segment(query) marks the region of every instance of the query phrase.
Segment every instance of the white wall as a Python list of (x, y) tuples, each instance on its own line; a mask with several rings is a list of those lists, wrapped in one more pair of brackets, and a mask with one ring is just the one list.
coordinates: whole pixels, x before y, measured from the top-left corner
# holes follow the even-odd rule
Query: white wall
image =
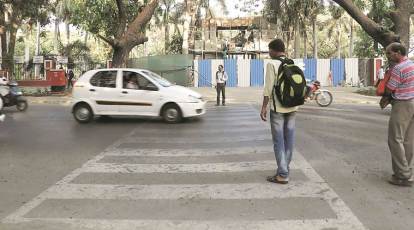
[(237, 67), (238, 83), (238, 87), (250, 87), (250, 69), (251, 71), (250, 64), (250, 59), (238, 59), (237, 62)]
[(324, 86), (328, 86), (332, 83), (329, 82), (328, 77), (330, 70), (330, 59), (317, 59), (317, 80), (320, 81), (321, 85)]
[(359, 75), (358, 59), (356, 58), (348, 58), (346, 59), (345, 60), (345, 65), (346, 79), (346, 83), (352, 85), (352, 86), (356, 86), (358, 85), (360, 80)]

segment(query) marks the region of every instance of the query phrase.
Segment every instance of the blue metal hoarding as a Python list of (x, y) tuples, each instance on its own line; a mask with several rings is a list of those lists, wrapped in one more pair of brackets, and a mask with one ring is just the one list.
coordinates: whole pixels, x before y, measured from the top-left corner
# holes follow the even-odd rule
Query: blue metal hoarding
[(264, 64), (263, 60), (257, 59), (252, 59), (250, 63), (251, 66), (250, 71), (250, 82), (251, 82), (250, 86), (263, 86), (264, 84)]
[(199, 81), (198, 86), (201, 87), (211, 87), (211, 80), (212, 76), (211, 67), (211, 60), (206, 59), (204, 60), (199, 60), (199, 70), (198, 68), (199, 74)]
[(229, 87), (237, 87), (237, 59), (225, 59), (224, 62), (224, 69), (228, 76), (228, 80), (226, 86)]
[(345, 60), (343, 59), (331, 59), (330, 65), (331, 67), (332, 76), (332, 80), (333, 86), (340, 86), (342, 82), (346, 80), (345, 77)]

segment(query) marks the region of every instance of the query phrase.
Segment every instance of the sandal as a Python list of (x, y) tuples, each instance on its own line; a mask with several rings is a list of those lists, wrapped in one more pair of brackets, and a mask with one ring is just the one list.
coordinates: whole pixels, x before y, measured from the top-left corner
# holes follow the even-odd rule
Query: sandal
[(273, 175), (275, 176), (270, 176), (265, 179), (269, 182), (281, 184), (288, 184), (288, 179), (282, 177), (277, 175)]

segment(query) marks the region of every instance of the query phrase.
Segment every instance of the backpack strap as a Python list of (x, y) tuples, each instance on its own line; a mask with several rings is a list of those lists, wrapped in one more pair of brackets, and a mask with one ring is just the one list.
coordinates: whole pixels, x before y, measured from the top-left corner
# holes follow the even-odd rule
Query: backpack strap
[(278, 73), (276, 73), (275, 68), (273, 64), (271, 64), (273, 68), (274, 73), (276, 77), (276, 83), (273, 85), (272, 98), (274, 110), (275, 113), (276, 111), (276, 102), (275, 104), (276, 97), (275, 99), (276, 91), (275, 93), (276, 87), (274, 87), (278, 85), (279, 74), (279, 70)]

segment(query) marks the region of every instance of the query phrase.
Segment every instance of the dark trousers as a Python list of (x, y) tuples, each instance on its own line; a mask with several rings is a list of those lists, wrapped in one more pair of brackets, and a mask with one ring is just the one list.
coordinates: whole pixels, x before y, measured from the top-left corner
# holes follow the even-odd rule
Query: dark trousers
[(217, 105), (221, 104), (220, 103), (220, 93), (222, 93), (222, 103), (224, 106), (225, 102), (225, 83), (217, 83), (216, 89), (217, 93)]
[(69, 90), (70, 87), (73, 88), (73, 84), (72, 80), (74, 79), (69, 78), (68, 81), (67, 87)]

